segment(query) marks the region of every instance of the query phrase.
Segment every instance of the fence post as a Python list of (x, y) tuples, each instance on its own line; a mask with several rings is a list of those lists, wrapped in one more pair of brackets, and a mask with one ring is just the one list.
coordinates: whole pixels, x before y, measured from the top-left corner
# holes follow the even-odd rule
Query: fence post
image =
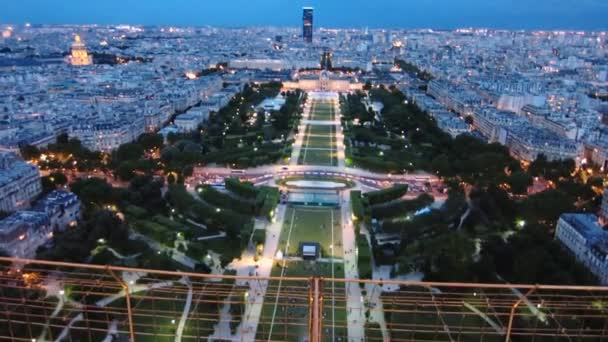
[(508, 326), (506, 334), (505, 342), (510, 342), (511, 340), (511, 333), (514, 316), (515, 311), (520, 304), (525, 299), (536, 290), (536, 287), (530, 289), (527, 293), (516, 302), (512, 305), (509, 318)]
[(309, 301), (309, 342), (321, 342), (322, 309), (322, 302), (321, 281), (319, 278), (315, 277), (316, 278), (310, 278)]
[(133, 324), (132, 312), (130, 296), (130, 291), (128, 285), (117, 276), (109, 266), (107, 266), (106, 269), (109, 274), (117, 281), (125, 292), (125, 296), (127, 307), (128, 321), (130, 338), (130, 342), (135, 342), (135, 336)]

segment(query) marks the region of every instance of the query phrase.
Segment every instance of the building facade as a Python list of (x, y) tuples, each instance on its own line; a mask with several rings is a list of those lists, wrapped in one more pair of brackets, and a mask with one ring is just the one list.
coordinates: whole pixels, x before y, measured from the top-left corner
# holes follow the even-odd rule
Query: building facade
[(555, 238), (571, 251), (578, 260), (595, 275), (596, 275), (602, 284), (608, 284), (608, 232), (604, 231), (600, 224), (597, 216), (592, 214), (586, 214), (568, 213), (560, 216), (555, 233)]
[(21, 211), (13, 214), (0, 221), (0, 249), (7, 253), (13, 257), (26, 258), (34, 258), (36, 254), (37, 249), (51, 239), (53, 235), (53, 231), (49, 216), (45, 213), (33, 211)]
[(81, 216), (81, 206), (80, 201), (74, 193), (58, 190), (53, 191), (37, 203), (33, 208), (34, 211), (45, 213), (49, 216), (49, 218), (52, 230), (63, 231), (76, 225)]
[(0, 154), (0, 211), (9, 212), (28, 207), (31, 201), (41, 193), (42, 187), (38, 168), (32, 165), (27, 163), (12, 153), (5, 152)]

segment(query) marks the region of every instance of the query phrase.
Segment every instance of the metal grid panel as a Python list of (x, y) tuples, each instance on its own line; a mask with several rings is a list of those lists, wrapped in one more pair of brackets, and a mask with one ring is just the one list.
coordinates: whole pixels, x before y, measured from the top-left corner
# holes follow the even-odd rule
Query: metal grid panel
[(169, 340), (196, 341), (211, 338), (217, 340), (270, 341), (336, 341), (340, 340), (395, 341), (608, 341), (608, 287), (444, 283), (349, 280), (345, 279), (256, 277), (223, 276), (29, 260), (0, 258), (0, 338), (15, 341), (49, 340), (100, 341), (113, 336), (140, 341), (162, 341)]

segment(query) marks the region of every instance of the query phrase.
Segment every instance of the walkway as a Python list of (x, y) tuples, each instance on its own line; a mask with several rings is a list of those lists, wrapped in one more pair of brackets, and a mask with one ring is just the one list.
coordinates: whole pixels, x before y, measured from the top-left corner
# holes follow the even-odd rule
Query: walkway
[[(346, 279), (359, 279), (357, 263), (356, 242), (355, 230), (351, 218), (350, 196), (349, 192), (345, 191), (341, 194), (342, 202), (341, 209), (343, 246), (345, 263), (344, 267)], [(347, 306), (348, 340), (354, 342), (364, 340), (365, 326), (365, 312), (363, 306), (363, 299), (360, 286), (357, 282), (346, 282)]]

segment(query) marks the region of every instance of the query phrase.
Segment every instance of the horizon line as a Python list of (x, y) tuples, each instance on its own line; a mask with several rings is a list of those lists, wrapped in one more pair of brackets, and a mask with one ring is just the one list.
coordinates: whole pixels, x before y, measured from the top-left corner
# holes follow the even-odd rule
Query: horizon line
[[(469, 30), (484, 30), (522, 32), (536, 32), (540, 31), (553, 32), (594, 32), (601, 33), (608, 32), (608, 27), (588, 29), (578, 28), (543, 28), (539, 27), (533, 28), (512, 28), (485, 26), (468, 26), (440, 27), (402, 27), (388, 26), (384, 27), (371, 25), (357, 27), (351, 26), (338, 26), (334, 27), (328, 26), (320, 26), (315, 28), (315, 30), (392, 30), (415, 31), (429, 30), (434, 31), (452, 31), (468, 29)], [(64, 26), (68, 27), (72, 26), (95, 27), (109, 27), (126, 26), (143, 27), (162, 28), (166, 27), (183, 28), (212, 28), (235, 29), (262, 28), (280, 28), (301, 30), (300, 26), (280, 25), (258, 25), (254, 24), (248, 25), (214, 25), (154, 24), (126, 23), (34, 23), (30, 22), (16, 23), (0, 22), (0, 26), (8, 26), (33, 28), (47, 26)]]

